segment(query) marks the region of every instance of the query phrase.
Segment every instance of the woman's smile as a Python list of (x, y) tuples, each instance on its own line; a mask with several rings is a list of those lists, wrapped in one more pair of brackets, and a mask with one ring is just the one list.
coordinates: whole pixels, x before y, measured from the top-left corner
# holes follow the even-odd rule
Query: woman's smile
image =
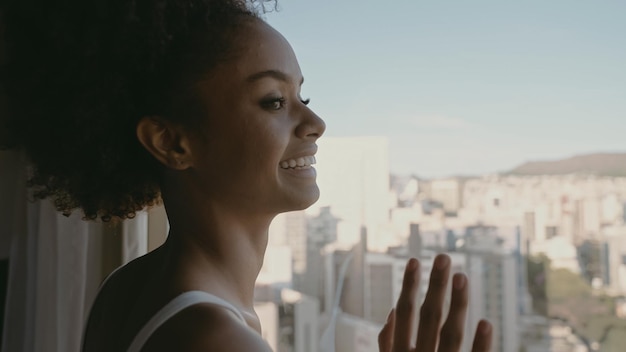
[(283, 169), (298, 169), (309, 168), (316, 163), (315, 156), (311, 155), (307, 156), (289, 159), (280, 162), (280, 167)]

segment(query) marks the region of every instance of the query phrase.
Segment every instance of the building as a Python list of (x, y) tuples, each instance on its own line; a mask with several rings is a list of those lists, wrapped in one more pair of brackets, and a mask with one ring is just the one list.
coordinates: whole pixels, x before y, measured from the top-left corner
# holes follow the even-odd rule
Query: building
[(519, 277), (521, 273), (516, 253), (505, 251), (501, 245), (502, 241), (495, 232), (485, 232), (473, 230), (466, 238), (463, 248), (457, 250), (467, 256), (466, 264), (471, 284), (470, 293), (475, 306), (470, 309), (468, 322), (474, 326), (482, 316), (486, 318), (492, 323), (494, 329), (492, 350), (502, 352), (518, 352), (520, 344), (520, 333), (519, 324), (521, 311), (520, 304), (520, 286), (522, 282)]
[(330, 207), (321, 207), (318, 215), (314, 217), (309, 217), (307, 224), (307, 241), (306, 270), (303, 276), (304, 279), (296, 288), (309, 296), (316, 297), (320, 300), (322, 307), (325, 307), (325, 280), (326, 260), (324, 252), (324, 248), (337, 240), (337, 226), (340, 220), (332, 214)]
[(360, 241), (359, 235), (361, 227), (365, 227), (369, 236), (368, 244), (371, 248), (383, 250), (387, 247), (387, 238), (379, 231), (388, 225), (389, 211), (391, 206), (388, 151), (388, 142), (386, 137), (350, 137), (340, 138), (326, 137), (318, 140), (319, 150), (316, 157), (318, 173), (317, 182), (320, 188), (321, 196), (317, 203), (307, 210), (307, 214), (314, 216), (318, 214), (321, 207), (330, 207), (336, 217), (341, 219), (337, 232), (337, 241), (345, 250)]
[(275, 352), (318, 352), (319, 332), (319, 300), (290, 289), (278, 289), (268, 286), (258, 286), (255, 293), (255, 309), (262, 325), (262, 335)]
[(335, 340), (335, 351), (340, 352), (344, 351), (357, 352), (379, 352), (377, 337), (383, 326), (363, 319), (346, 314), (341, 314), (338, 319), (336, 327)]
[(287, 246), (272, 245), (267, 247), (262, 267), (257, 278), (257, 284), (266, 285), (272, 285), (279, 287), (292, 288), (293, 284), (293, 279), (292, 260), (291, 249)]
[(620, 226), (608, 227), (604, 229), (600, 255), (602, 278), (603, 284), (609, 293), (618, 296), (626, 295), (626, 226), (622, 225)]
[(438, 179), (430, 181), (430, 187), (428, 187), (429, 192), (428, 197), (441, 203), (445, 212), (448, 214), (455, 214), (463, 207), (463, 192), (464, 180), (457, 178), (449, 178), (447, 179)]
[[(303, 210), (279, 214), (272, 222), (269, 231), (268, 250), (273, 247), (284, 247), (289, 248), (291, 262), (286, 266), (292, 271), (292, 281), (290, 287), (295, 288), (300, 288), (303, 280), (303, 276), (306, 271), (307, 259), (307, 217)], [(266, 253), (266, 259), (271, 256)]]

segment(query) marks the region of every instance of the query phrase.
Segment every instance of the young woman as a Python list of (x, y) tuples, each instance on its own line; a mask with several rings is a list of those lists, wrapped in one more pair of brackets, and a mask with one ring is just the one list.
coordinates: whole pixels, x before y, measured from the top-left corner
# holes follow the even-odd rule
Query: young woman
[[(310, 207), (319, 197), (314, 167), (317, 141), (325, 131), (325, 124), (309, 107), (299, 92), (304, 79), (291, 47), (278, 32), (258, 17), (263, 4), (221, 0), (130, 0), (56, 1), (10, 1), (4, 9), (8, 56), (4, 69), (14, 146), (23, 148), (31, 158), (34, 170), (30, 182), (37, 198), (52, 198), (58, 210), (67, 213), (79, 208), (88, 219), (114, 220), (133, 217), (135, 212), (161, 201), (165, 204), (171, 229), (165, 245), (117, 270), (103, 285), (93, 306), (85, 333), (83, 351), (270, 351), (260, 334), (261, 326), (253, 308), (254, 285), (263, 261), (270, 222), (278, 213)], [(436, 258), (429, 291), (422, 309), (416, 342), (411, 322), (417, 310), (414, 304), (419, 278), (419, 262), (413, 258), (407, 265), (402, 293), (379, 337), (380, 351), (459, 351), (467, 306), (467, 279), (459, 273), (453, 278), (452, 307), (442, 327), (441, 311), (449, 273), (449, 258), (443, 255)], [(474, 339), (474, 351), (488, 351), (491, 338), (490, 325), (481, 321)]]

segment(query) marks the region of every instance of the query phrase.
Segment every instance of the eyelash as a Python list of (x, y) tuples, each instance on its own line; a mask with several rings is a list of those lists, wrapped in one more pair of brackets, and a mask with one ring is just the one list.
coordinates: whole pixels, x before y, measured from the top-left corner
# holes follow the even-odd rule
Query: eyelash
[[(286, 99), (283, 97), (279, 97), (277, 98), (273, 98), (269, 100), (262, 103), (262, 105), (266, 108), (270, 110), (278, 110), (285, 107), (286, 103)], [(310, 99), (299, 100), (302, 104), (307, 105), (310, 103)], [(280, 105), (276, 106), (277, 102)]]

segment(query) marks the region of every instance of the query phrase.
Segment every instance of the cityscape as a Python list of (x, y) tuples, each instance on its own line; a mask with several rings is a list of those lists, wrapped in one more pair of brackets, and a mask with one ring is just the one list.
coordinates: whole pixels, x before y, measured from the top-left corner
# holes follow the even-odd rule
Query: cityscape
[(357, 352), (378, 351), (377, 336), (400, 292), (404, 268), (408, 258), (415, 257), (421, 261), (422, 279), (418, 300), (423, 300), (433, 259), (439, 253), (447, 253), (452, 259), (452, 271), (466, 273), (470, 284), (470, 297), (463, 351), (469, 351), (474, 328), (481, 318), (489, 319), (494, 328), (493, 352), (620, 351), (626, 339), (626, 177), (580, 172), (541, 174), (503, 173), (471, 176), (423, 179), (415, 175), (393, 176), (389, 169), (389, 140), (385, 137), (326, 137), (320, 139), (316, 165), (321, 196), (317, 203), (305, 211), (282, 214), (273, 221), (264, 264), (257, 282), (255, 308), (263, 326), (263, 336), (275, 351), (352, 351)]

